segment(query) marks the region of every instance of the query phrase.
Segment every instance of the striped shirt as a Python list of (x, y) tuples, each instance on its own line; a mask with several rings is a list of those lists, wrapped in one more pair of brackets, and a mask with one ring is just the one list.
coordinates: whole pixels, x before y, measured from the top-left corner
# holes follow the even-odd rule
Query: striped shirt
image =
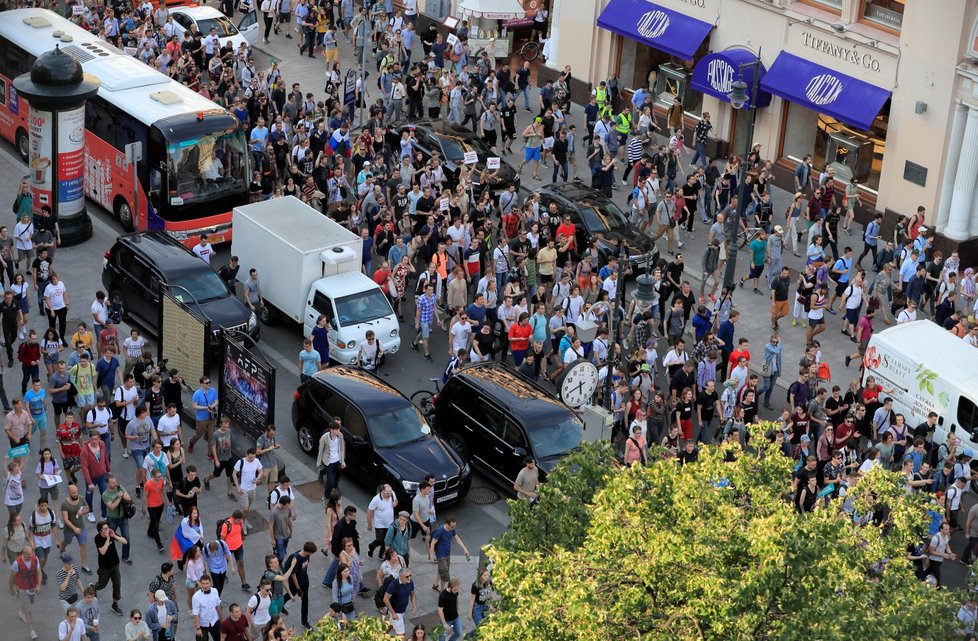
[(644, 144), (640, 138), (634, 135), (628, 142), (626, 147), (628, 164), (632, 164), (638, 161), (644, 155)]
[(61, 566), (56, 575), (56, 580), (59, 587), (59, 594), (58, 598), (62, 601), (74, 603), (81, 596), (78, 592), (77, 577), (79, 576), (77, 566), (73, 564), (71, 567), (74, 571), (75, 580), (70, 581), (66, 589), (61, 591), (60, 586), (68, 576), (68, 572)]

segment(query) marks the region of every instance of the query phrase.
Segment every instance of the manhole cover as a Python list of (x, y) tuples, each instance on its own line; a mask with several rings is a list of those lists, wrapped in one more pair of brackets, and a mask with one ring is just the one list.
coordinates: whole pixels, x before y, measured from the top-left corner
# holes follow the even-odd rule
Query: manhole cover
[(499, 500), (501, 495), (495, 490), (488, 487), (475, 487), (470, 489), (467, 498), (472, 502), (479, 505), (489, 505)]

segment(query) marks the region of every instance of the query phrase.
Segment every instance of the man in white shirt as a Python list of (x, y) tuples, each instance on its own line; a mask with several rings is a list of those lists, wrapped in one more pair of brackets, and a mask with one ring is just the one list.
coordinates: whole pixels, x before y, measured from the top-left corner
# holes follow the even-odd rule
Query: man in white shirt
[(584, 358), (584, 350), (581, 344), (581, 339), (575, 336), (572, 340), (570, 347), (565, 351), (562, 357), (562, 361), (565, 365), (571, 363), (580, 358)]
[(99, 335), (107, 323), (107, 318), (108, 310), (106, 302), (106, 294), (99, 290), (96, 294), (96, 298), (92, 303), (90, 311), (94, 321), (93, 326), (96, 342)]
[(452, 339), (452, 346), (449, 352), (450, 355), (457, 354), (459, 349), (469, 351), (473, 332), (473, 325), (478, 323), (473, 319), (469, 319), (466, 313), (462, 312), (459, 319), (451, 329)]
[(243, 529), (246, 536), (249, 529), (247, 518), (248, 513), (255, 500), (257, 487), (262, 474), (262, 464), (257, 458), (257, 449), (252, 447), (247, 450), (246, 457), (239, 460), (233, 469), (233, 478), (237, 491), (242, 510), (244, 521)]
[(159, 440), (163, 442), (164, 446), (168, 448), (175, 438), (182, 438), (181, 433), (181, 420), (177, 413), (177, 409), (175, 403), (169, 403), (166, 407), (166, 411), (164, 415), (159, 418), (156, 429)]
[(917, 320), (917, 312), (916, 310), (917, 306), (914, 300), (908, 300), (907, 305), (900, 313), (897, 318), (897, 324), (901, 324)]
[(205, 51), (208, 59), (216, 53), (220, 48), (221, 44), (215, 27), (211, 27), (209, 34), (202, 40), (205, 47)]
[(79, 619), (77, 607), (71, 606), (67, 609), (66, 619), (62, 620), (59, 625), (58, 636), (59, 641), (81, 641), (85, 632), (86, 627), (84, 622)]
[(198, 581), (199, 588), (192, 597), (192, 611), (195, 627), (196, 637), (202, 641), (206, 641), (207, 636), (210, 635), (212, 641), (221, 641), (220, 626), (222, 615), (222, 605), (220, 595), (212, 586), (212, 580), (209, 574), (205, 574)]
[(257, 594), (251, 596), (247, 604), (246, 615), (250, 625), (253, 639), (261, 639), (259, 631), (272, 619), (269, 611), (272, 601), (272, 597), (271, 593), (272, 583), (270, 579), (264, 578), (260, 581)]
[(212, 256), (214, 252), (213, 247), (209, 244), (207, 235), (202, 233), (198, 244), (194, 246), (193, 253), (206, 262), (210, 264)]

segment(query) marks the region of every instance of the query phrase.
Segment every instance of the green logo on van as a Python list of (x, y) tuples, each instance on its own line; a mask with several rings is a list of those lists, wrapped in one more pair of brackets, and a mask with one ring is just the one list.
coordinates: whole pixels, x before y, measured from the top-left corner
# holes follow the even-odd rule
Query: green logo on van
[(946, 409), (949, 405), (950, 401), (949, 395), (945, 392), (942, 391), (938, 396), (938, 401), (939, 405), (942, 410)]
[(934, 394), (934, 387), (932, 381), (937, 378), (937, 373), (922, 366), (923, 365), (918, 365), (915, 370), (916, 374), (915, 378), (918, 382), (920, 391), (926, 391), (930, 394)]

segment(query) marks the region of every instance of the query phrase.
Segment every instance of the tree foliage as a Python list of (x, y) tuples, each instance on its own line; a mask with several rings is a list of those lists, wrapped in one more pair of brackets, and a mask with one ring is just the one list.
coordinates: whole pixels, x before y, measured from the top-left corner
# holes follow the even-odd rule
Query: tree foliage
[[(926, 521), (923, 497), (905, 495), (898, 475), (875, 469), (848, 492), (856, 515), (877, 515), (876, 522), (857, 526), (839, 498), (810, 514), (800, 516), (783, 496), (789, 486), (792, 462), (773, 450), (763, 456), (744, 455), (735, 444), (703, 450), (699, 463), (680, 468), (674, 460), (660, 460), (644, 468), (617, 469), (608, 464), (602, 473), (576, 463), (583, 480), (575, 480), (573, 457), (551, 475), (537, 507), (513, 505), (511, 530), (492, 549), (494, 583), (503, 596), (502, 608), (480, 627), (480, 639), (491, 641), (605, 641), (609, 639), (816, 640), (951, 638), (955, 607), (949, 594), (933, 590), (916, 579), (905, 548), (924, 534)], [(605, 454), (588, 450), (580, 455), (592, 462)]]
[(312, 629), (294, 637), (294, 641), (390, 641), (392, 637), (390, 636), (388, 623), (376, 616), (361, 616), (361, 617), (338, 626), (336, 620), (326, 617), (320, 620)]

